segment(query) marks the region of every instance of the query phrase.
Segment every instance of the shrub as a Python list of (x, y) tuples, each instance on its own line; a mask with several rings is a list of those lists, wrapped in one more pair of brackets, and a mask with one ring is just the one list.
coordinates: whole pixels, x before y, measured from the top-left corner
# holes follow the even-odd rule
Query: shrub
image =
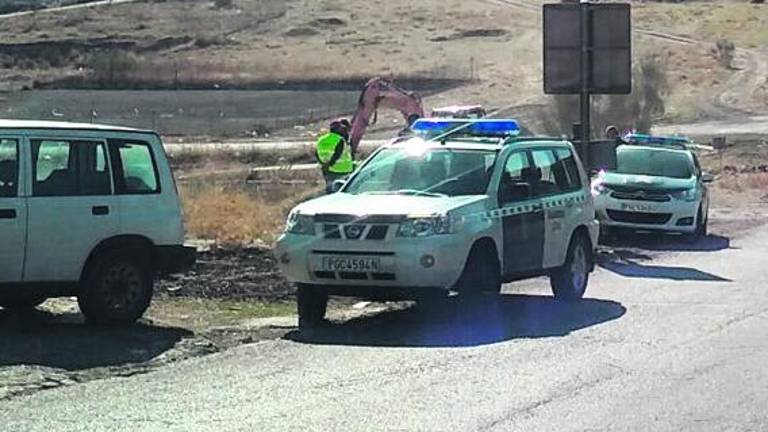
[[(609, 124), (617, 125), (621, 129), (634, 128), (641, 132), (648, 132), (655, 121), (663, 116), (665, 112), (664, 97), (669, 89), (666, 69), (662, 59), (657, 56), (649, 56), (640, 60), (633, 68), (633, 74), (632, 93), (628, 95), (595, 95), (592, 99), (592, 106), (591, 127), (593, 136), (602, 136), (603, 130)], [(550, 99), (547, 116), (543, 125), (548, 133), (559, 135), (563, 134), (570, 135), (573, 123), (578, 122), (580, 109), (578, 96), (570, 95), (557, 95)]]
[(735, 48), (734, 43), (728, 40), (723, 38), (718, 40), (715, 45), (715, 55), (719, 63), (724, 67), (729, 69), (732, 68), (732, 64), (734, 56)]

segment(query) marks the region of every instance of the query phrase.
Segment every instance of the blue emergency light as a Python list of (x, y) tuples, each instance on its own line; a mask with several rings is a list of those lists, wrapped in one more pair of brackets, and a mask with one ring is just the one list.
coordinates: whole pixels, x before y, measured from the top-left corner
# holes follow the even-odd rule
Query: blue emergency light
[(462, 119), (440, 118), (428, 118), (417, 120), (411, 127), (412, 131), (419, 136), (428, 139), (438, 138), (442, 136), (485, 137), (497, 137), (501, 138), (506, 137), (515, 136), (520, 133), (520, 127), (516, 120), (510, 119)]
[(691, 144), (691, 142), (687, 137), (679, 136), (658, 136), (643, 134), (638, 134), (634, 133), (632, 134), (627, 134), (624, 138), (625, 141), (631, 144), (645, 144), (673, 146), (685, 146)]

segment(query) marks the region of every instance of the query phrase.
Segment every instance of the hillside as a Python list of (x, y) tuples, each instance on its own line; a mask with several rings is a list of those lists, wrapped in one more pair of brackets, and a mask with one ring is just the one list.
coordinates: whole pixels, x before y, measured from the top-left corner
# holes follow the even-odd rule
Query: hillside
[[(358, 0), (234, 0), (230, 1), (149, 0), (126, 4), (38, 14), (5, 20), (0, 31), (0, 63), (6, 89), (61, 82), (67, 76), (70, 83), (137, 85), (176, 86), (187, 83), (226, 83), (234, 87), (266, 82), (283, 83), (299, 80), (316, 81), (319, 89), (326, 80), (359, 82), (361, 78), (377, 75), (464, 79), (467, 84), (426, 98), (427, 105), (460, 102), (479, 102), (493, 108), (526, 105), (521, 115), (540, 115), (535, 108), (547, 103), (541, 84), (541, 2), (530, 0), (428, 0), (420, 1), (392, 0), (375, 4)], [(741, 2), (633, 3), (635, 59), (656, 55), (666, 67), (669, 84), (666, 119), (678, 121), (721, 117), (742, 111), (759, 112), (765, 110), (768, 94), (764, 71), (768, 46), (768, 7)], [(720, 65), (712, 52), (716, 40), (724, 38), (734, 42), (737, 51), (732, 69)]]

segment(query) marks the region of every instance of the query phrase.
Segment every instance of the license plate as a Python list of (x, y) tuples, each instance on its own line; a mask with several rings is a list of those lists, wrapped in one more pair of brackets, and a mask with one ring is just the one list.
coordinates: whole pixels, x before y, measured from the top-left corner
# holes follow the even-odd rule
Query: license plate
[(621, 207), (622, 207), (622, 211), (623, 210), (642, 212), (650, 212), (652, 209), (650, 205), (642, 204), (629, 204), (623, 203)]
[(379, 272), (381, 268), (380, 258), (368, 257), (323, 257), (321, 262), (322, 266), (322, 270), (329, 271), (341, 271), (364, 272)]

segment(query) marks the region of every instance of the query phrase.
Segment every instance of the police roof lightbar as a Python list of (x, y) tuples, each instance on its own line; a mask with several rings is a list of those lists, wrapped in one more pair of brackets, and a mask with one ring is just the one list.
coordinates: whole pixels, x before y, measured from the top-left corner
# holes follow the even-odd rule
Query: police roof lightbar
[(624, 141), (631, 144), (645, 144), (667, 146), (672, 146), (685, 147), (694, 143), (689, 138), (682, 136), (658, 136), (643, 134), (632, 133), (624, 136)]
[(417, 135), (426, 139), (439, 139), (443, 137), (453, 136), (476, 137), (497, 137), (501, 138), (506, 137), (517, 136), (520, 132), (520, 127), (516, 120), (510, 119), (465, 119), (443, 118), (428, 118), (418, 120), (411, 126), (411, 130)]

